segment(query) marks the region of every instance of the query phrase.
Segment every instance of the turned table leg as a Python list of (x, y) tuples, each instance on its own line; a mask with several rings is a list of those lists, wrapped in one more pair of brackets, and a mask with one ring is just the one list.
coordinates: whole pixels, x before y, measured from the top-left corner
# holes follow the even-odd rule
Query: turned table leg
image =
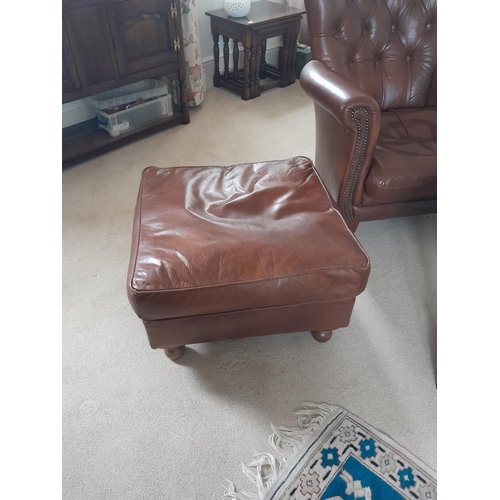
[(288, 64), (290, 48), (290, 39), (288, 33), (284, 33), (283, 36), (283, 45), (282, 50), (280, 54), (280, 60), (279, 64), (280, 76), (281, 82), (280, 87), (285, 87), (289, 84), (287, 83), (288, 69)]
[(325, 331), (311, 331), (312, 335), (315, 340), (321, 343), (327, 342), (332, 336), (332, 330), (329, 330)]
[(214, 47), (213, 49), (214, 53), (214, 68), (213, 83), (214, 87), (220, 87), (220, 80), (219, 57), (219, 35), (220, 34), (216, 33), (213, 35)]
[(229, 37), (227, 37), (223, 36), (223, 48), (224, 70), (224, 77), (227, 81), (229, 78)]
[(251, 55), (251, 48), (247, 40), (244, 40), (243, 43), (244, 53), (243, 76), (243, 83), (242, 100), (248, 100), (251, 98), (250, 77), (251, 71), (250, 73), (251, 61), (250, 63)]
[(184, 345), (174, 348), (163, 349), (167, 357), (172, 360), (176, 360), (181, 358), (184, 355), (185, 351), (185, 346)]
[(239, 41), (234, 39), (233, 40), (233, 81), (237, 81), (239, 77)]

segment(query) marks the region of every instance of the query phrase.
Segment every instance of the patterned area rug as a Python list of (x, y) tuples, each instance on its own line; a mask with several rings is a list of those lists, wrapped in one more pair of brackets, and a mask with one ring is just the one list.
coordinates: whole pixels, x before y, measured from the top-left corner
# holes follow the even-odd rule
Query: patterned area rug
[(260, 500), (437, 500), (437, 480), (435, 472), (390, 438), (342, 408), (329, 405), (306, 403), (296, 414), (297, 425), (291, 428), (273, 426), (273, 433), (270, 437), (270, 445), (279, 453), (280, 459), (268, 453), (257, 454), (250, 464), (242, 466), (245, 474), (256, 487), (257, 492), (237, 492), (234, 484), (230, 481), (223, 498), (239, 500), (253, 499)]

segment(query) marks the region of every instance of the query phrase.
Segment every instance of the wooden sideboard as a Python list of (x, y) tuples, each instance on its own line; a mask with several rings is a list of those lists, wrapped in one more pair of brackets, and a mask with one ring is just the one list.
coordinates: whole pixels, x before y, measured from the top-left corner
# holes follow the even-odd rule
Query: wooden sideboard
[(96, 118), (63, 129), (63, 165), (73, 163), (146, 134), (161, 127), (166, 127), (182, 123), (187, 124), (190, 120), (184, 94), (185, 66), (182, 33), (180, 0), (62, 0), (62, 104), (67, 103), (147, 79), (166, 77), (173, 85), (174, 115), (112, 138), (106, 131), (98, 129)]

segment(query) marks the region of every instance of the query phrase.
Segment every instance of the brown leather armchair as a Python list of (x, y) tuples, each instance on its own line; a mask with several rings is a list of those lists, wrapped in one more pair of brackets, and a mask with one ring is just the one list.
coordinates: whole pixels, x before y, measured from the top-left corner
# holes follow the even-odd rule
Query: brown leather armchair
[(323, 181), (340, 208), (342, 214), (351, 229), (355, 230), (360, 221), (364, 221), (437, 212), (437, 83), (436, 0), (305, 0), (311, 49), (311, 60), (301, 72), (300, 83), (305, 92), (314, 100), (316, 123), (316, 142), (315, 165)]

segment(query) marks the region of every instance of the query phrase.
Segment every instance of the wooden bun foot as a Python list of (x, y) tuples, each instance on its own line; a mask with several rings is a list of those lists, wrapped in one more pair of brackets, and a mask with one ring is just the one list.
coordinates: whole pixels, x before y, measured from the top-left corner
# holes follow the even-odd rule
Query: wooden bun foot
[(184, 355), (185, 351), (185, 346), (184, 345), (174, 348), (164, 349), (164, 351), (167, 357), (172, 360), (176, 360), (181, 358)]
[(332, 330), (329, 330), (325, 331), (313, 331), (311, 332), (314, 339), (319, 342), (322, 343), (326, 342), (331, 339), (332, 335)]

